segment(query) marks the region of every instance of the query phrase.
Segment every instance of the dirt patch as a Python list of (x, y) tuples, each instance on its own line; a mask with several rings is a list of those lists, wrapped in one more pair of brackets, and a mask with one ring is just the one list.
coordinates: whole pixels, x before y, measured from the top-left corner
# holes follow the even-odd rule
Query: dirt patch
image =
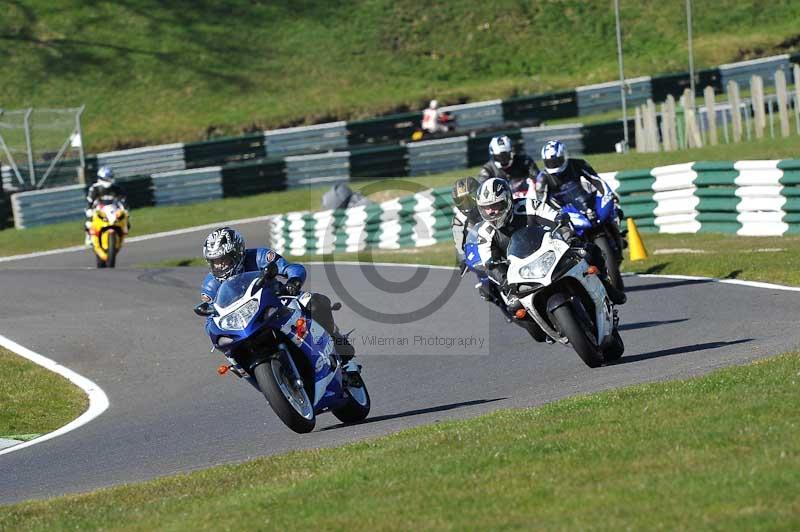
[(742, 61), (786, 53), (792, 53), (800, 50), (800, 34), (798, 34), (787, 38), (773, 46), (767, 47), (758, 46), (751, 48), (740, 48), (734, 58), (735, 61)]

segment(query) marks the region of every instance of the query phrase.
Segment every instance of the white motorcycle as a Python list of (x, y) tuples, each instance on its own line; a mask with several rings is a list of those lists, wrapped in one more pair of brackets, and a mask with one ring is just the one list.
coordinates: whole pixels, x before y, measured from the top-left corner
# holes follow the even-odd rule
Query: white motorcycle
[(507, 270), (508, 291), (502, 295), (511, 309), (516, 308), (514, 315), (517, 320), (533, 320), (554, 341), (571, 345), (586, 365), (593, 368), (620, 358), (624, 351), (624, 344), (618, 332), (618, 315), (606, 292), (603, 282), (598, 278), (599, 270), (588, 263), (583, 249), (571, 247), (555, 233), (539, 226), (521, 228), (513, 234), (507, 252)]

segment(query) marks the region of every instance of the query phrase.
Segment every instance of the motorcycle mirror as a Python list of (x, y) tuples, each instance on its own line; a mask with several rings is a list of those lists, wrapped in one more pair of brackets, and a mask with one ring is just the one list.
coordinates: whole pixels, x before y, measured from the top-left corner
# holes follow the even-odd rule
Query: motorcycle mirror
[(197, 306), (193, 309), (195, 314), (199, 316), (207, 317), (212, 315), (215, 311), (213, 305), (208, 302), (204, 302)]
[(341, 303), (339, 302), (335, 302), (331, 307), (331, 308), (333, 311), (337, 311), (341, 309), (342, 307)]

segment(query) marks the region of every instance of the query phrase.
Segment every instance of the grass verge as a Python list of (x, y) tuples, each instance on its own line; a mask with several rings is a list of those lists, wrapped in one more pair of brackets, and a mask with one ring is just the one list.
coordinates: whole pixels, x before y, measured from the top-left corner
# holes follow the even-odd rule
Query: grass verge
[(62, 377), (0, 347), (0, 426), (0, 438), (27, 439), (31, 436), (51, 432), (78, 417), (88, 406), (88, 398), (81, 390)]
[(795, 406), (800, 387), (800, 354), (793, 353), (744, 367), (730, 368), (687, 381), (649, 384), (564, 400), (540, 408), (499, 411), (467, 421), (444, 422), (338, 448), (298, 452), (80, 495), (8, 506), (0, 514), (0, 529), (33, 530), (96, 528), (134, 530), (171, 529), (345, 529), (354, 527), (376, 530), (539, 528), (544, 529), (714, 529), (737, 530), (770, 529), (796, 530), (800, 525), (800, 411)]
[[(328, 188), (315, 187), (183, 205), (137, 209), (132, 214), (133, 229), (132, 236), (141, 235), (236, 219), (301, 210), (319, 210), (322, 195)], [(800, 157), (800, 135), (783, 139), (767, 139), (734, 145), (726, 145), (676, 152), (652, 153), (604, 154), (588, 157), (591, 163), (598, 172), (644, 168), (696, 160), (774, 159)], [(0, 256), (5, 256), (79, 245), (83, 242), (81, 220), (21, 230), (9, 229), (0, 231)], [(477, 174), (477, 167), (428, 176), (396, 178), (423, 188), (451, 185), (456, 177)], [(407, 190), (392, 189), (393, 180), (351, 182), (352, 187), (357, 189), (382, 183), (386, 189), (370, 197), (377, 201), (408, 194)]]

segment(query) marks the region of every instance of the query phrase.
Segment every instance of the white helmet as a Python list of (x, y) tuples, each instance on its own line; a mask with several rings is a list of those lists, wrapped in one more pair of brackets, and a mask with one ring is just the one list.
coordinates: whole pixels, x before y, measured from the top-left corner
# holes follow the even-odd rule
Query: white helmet
[(438, 108), (438, 101), (435, 99), (434, 99), (430, 101), (429, 106), (430, 109), (434, 109), (434, 110)]
[(551, 140), (544, 144), (541, 151), (541, 156), (547, 173), (553, 175), (557, 175), (561, 173), (566, 169), (568, 161), (568, 155), (566, 145), (558, 140)]
[(482, 218), (497, 228), (503, 227), (511, 215), (512, 201), (512, 196), (507, 180), (500, 178), (490, 178), (483, 183), (478, 190), (477, 197), (477, 204), (479, 212)]
[(512, 164), (513, 160), (512, 141), (507, 135), (492, 137), (489, 146), (489, 153), (494, 162), (495, 166), (502, 169), (507, 168)]
[(97, 182), (101, 185), (107, 187), (114, 183), (114, 173), (112, 169), (108, 166), (103, 166), (98, 169), (97, 176)]

